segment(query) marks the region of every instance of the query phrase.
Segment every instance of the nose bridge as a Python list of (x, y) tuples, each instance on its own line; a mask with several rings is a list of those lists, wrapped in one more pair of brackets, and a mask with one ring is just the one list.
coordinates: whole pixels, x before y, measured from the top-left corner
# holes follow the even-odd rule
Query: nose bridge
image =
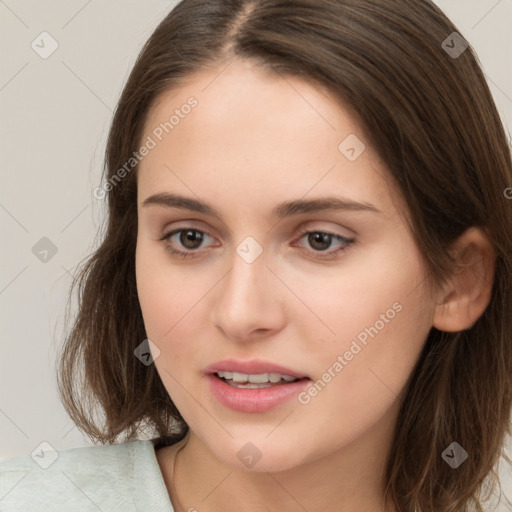
[(214, 323), (223, 330), (226, 335), (233, 338), (244, 339), (254, 330), (273, 330), (279, 327), (283, 320), (282, 314), (276, 294), (271, 292), (271, 288), (276, 291), (271, 281), (275, 279), (271, 271), (267, 268), (268, 258), (261, 245), (252, 237), (246, 237), (235, 249), (232, 256), (230, 272), (225, 276), (217, 294), (214, 309)]
[(237, 246), (232, 258), (232, 263), (231, 270), (227, 277), (227, 283), (223, 291), (223, 295), (235, 301), (235, 304), (246, 305), (256, 304), (259, 300), (259, 294), (264, 293), (268, 278), (269, 271), (266, 267), (268, 260), (267, 255), (263, 253), (263, 248), (253, 237), (247, 237)]

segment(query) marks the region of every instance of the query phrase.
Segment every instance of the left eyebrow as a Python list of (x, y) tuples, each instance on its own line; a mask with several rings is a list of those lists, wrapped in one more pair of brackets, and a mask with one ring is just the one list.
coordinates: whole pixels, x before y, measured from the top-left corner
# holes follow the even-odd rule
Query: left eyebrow
[(308, 200), (295, 200), (282, 203), (273, 209), (273, 214), (279, 218), (283, 218), (294, 215), (306, 213), (311, 213), (329, 210), (335, 211), (338, 210), (361, 211), (368, 211), (376, 213), (382, 213), (373, 205), (366, 202), (358, 202), (346, 198), (334, 197), (327, 197)]
[[(283, 218), (306, 213), (312, 213), (329, 210), (334, 211), (340, 210), (351, 211), (367, 211), (375, 213), (382, 213), (373, 205), (366, 202), (359, 202), (346, 198), (333, 196), (306, 200), (301, 199), (283, 202), (272, 209), (272, 214), (276, 217)], [(184, 209), (201, 213), (221, 219), (221, 214), (210, 205), (198, 199), (167, 193), (158, 193), (147, 198), (143, 201), (142, 206), (147, 207), (153, 205), (163, 206), (163, 207)]]

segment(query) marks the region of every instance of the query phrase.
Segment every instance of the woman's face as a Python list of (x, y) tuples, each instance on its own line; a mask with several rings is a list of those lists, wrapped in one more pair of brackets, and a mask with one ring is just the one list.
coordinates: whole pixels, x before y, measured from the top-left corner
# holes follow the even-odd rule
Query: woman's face
[[(296, 78), (273, 76), (242, 60), (228, 65), (196, 74), (179, 89), (163, 94), (148, 117), (142, 141), (146, 146), (138, 177), (138, 233), (136, 267), (138, 292), (148, 338), (157, 346), (155, 363), (166, 389), (191, 429), (219, 460), (236, 467), (249, 467), (246, 455), (261, 457), (254, 470), (277, 471), (294, 467), (360, 442), (395, 422), (399, 398), (431, 327), (435, 302), (428, 290), (422, 258), (405, 224), (386, 169), (353, 116), (319, 88)], [(259, 389), (239, 389), (211, 373), (222, 369), (257, 375), (274, 373), (306, 378), (292, 384), (279, 383)], [(325, 208), (327, 201), (339, 201), (339, 205)], [(185, 198), (172, 202), (170, 194)], [(171, 251), (184, 251), (184, 258)]]

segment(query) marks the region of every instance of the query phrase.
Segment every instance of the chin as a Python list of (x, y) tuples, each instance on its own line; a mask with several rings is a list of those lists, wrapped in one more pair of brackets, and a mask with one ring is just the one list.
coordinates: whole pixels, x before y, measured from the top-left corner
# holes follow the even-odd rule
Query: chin
[(304, 462), (301, 457), (297, 459), (298, 451), (296, 446), (288, 446), (282, 443), (256, 442), (232, 440), (234, 441), (224, 449), (217, 444), (214, 448), (210, 447), (215, 457), (234, 469), (253, 472), (277, 472), (289, 470), (300, 465)]

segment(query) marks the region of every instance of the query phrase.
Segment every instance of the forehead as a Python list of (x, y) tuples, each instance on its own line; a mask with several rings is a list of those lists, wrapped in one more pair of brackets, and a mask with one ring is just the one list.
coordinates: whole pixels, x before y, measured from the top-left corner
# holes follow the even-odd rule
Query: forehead
[(285, 195), (292, 198), (336, 192), (352, 199), (373, 199), (381, 210), (393, 209), (386, 169), (367, 140), (355, 116), (324, 89), (298, 78), (272, 74), (246, 61), (235, 61), (212, 69), (204, 69), (189, 77), (183, 85), (163, 93), (154, 104), (146, 120), (143, 139), (152, 138), (156, 145), (140, 163), (138, 181), (139, 197), (176, 188), (200, 196), (216, 194), (227, 199), (227, 192), (247, 200), (247, 205), (266, 199), (278, 202)]

